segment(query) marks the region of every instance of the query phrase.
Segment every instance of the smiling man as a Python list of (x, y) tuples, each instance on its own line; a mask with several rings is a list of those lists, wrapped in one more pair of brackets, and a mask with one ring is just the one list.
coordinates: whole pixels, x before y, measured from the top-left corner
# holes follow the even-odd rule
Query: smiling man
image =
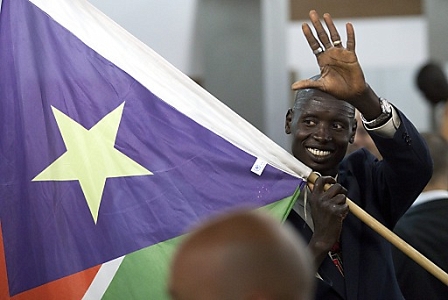
[[(346, 26), (347, 36), (346, 48), (342, 44), (339, 34), (330, 16), (326, 13), (323, 18), (328, 29), (328, 35), (315, 11), (310, 11), (310, 18), (316, 33), (316, 38), (307, 23), (302, 25), (303, 32), (317, 60), (321, 74), (312, 78), (296, 82), (292, 87), (297, 90), (294, 106), (286, 113), (285, 132), (293, 136), (292, 153), (300, 161), (322, 175), (313, 185), (301, 195), (287, 219), (306, 240), (318, 271), (316, 275), (317, 281), (316, 299), (403, 299), (394, 274), (390, 244), (349, 212), (346, 196), (387, 227), (391, 229), (420, 193), (432, 175), (432, 163), (426, 145), (416, 129), (400, 110), (376, 94), (366, 82), (355, 52), (355, 37), (353, 27), (349, 22)], [(374, 141), (383, 158), (379, 160), (366, 149), (360, 149), (345, 157), (348, 144), (353, 143), (356, 131), (355, 108), (362, 114), (362, 123)], [(333, 184), (327, 191), (324, 186), (328, 183)]]
[(345, 101), (341, 101), (328, 94), (316, 89), (304, 89), (297, 92), (294, 107), (288, 111), (286, 129), (287, 134), (293, 133), (294, 137), (292, 145), (292, 152), (295, 157), (299, 158), (305, 164), (322, 175), (335, 176), (340, 161), (344, 158), (349, 142), (353, 142), (356, 130), (355, 110), (353, 106)]

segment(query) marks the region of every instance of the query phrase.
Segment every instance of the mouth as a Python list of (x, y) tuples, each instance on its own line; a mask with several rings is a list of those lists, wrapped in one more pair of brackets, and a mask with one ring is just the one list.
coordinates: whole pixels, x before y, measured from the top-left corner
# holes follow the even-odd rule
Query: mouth
[(328, 150), (322, 150), (315, 148), (308, 147), (305, 149), (315, 157), (319, 159), (323, 159), (330, 156), (332, 152)]

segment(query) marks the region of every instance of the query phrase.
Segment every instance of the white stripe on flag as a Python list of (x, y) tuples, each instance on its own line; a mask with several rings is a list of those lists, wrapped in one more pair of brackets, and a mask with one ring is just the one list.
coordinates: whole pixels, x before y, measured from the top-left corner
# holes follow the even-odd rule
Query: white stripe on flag
[(29, 0), (48, 14), (57, 22), (75, 35), (89, 47), (126, 72), (161, 99), (195, 121), (244, 151), (293, 176), (307, 178), (312, 170), (296, 159), (289, 153), (209, 93), (147, 46), (133, 36), (85, 0)]
[(94, 300), (101, 299), (106, 291), (115, 275), (125, 256), (123, 256), (103, 264), (102, 265), (99, 270), (85, 294), (82, 300)]

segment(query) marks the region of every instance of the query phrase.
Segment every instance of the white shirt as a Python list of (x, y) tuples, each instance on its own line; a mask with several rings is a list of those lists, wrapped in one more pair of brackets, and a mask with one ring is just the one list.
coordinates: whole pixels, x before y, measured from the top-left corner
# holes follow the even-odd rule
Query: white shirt
[(433, 191), (422, 192), (417, 198), (412, 205), (412, 207), (431, 201), (439, 199), (448, 199), (448, 191), (446, 190), (431, 190)]

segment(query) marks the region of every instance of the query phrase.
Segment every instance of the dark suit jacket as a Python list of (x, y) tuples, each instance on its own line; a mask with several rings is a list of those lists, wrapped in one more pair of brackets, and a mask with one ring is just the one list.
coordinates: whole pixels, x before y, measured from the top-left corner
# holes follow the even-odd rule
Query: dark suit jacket
[[(361, 149), (344, 158), (339, 167), (338, 180), (348, 191), (348, 197), (376, 219), (390, 229), (394, 227), (397, 221), (410, 206), (430, 179), (432, 172), (432, 162), (427, 147), (415, 128), (405, 116), (397, 110), (402, 122), (392, 139), (383, 138), (373, 133), (371, 135), (383, 157), (383, 161), (379, 161), (365, 149)], [(318, 271), (323, 280), (317, 279), (317, 289), (315, 299), (381, 299), (390, 300), (403, 298), (396, 280), (391, 253), (391, 244), (350, 213), (344, 221), (340, 240), (341, 244), (343, 265), (345, 278), (342, 277), (329, 258), (325, 259)], [(307, 225), (293, 210), (287, 218), (308, 242), (312, 233)]]
[[(448, 198), (443, 199), (436, 199), (411, 207), (398, 222), (394, 230), (402, 238), (443, 270), (448, 273)], [(399, 250), (394, 247), (392, 252), (398, 281), (403, 294), (407, 300), (428, 299), (434, 300), (439, 299), (448, 299), (448, 286), (443, 283)]]

